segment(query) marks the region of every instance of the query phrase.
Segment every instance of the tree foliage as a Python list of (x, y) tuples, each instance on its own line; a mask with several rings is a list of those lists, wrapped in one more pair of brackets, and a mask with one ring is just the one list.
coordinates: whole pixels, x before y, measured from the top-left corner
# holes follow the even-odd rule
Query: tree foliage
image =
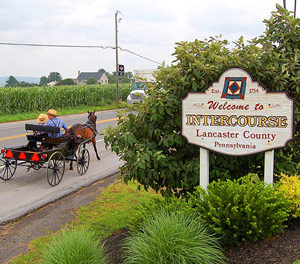
[[(122, 83), (130, 83), (130, 79), (134, 78), (133, 77), (133, 76), (132, 72), (125, 72), (123, 76), (119, 76), (119, 82)], [(108, 79), (109, 79), (109, 83), (116, 83), (116, 72), (114, 72), (111, 74), (107, 73)]]
[[(44, 76), (43, 75), (40, 79), (39, 85), (42, 86), (46, 86), (48, 83), (53, 81), (58, 82), (62, 80), (62, 78), (60, 74), (61, 73), (55, 72), (49, 72), (51, 73), (47, 76), (49, 77)], [(63, 85), (62, 83), (61, 85)]]
[(40, 79), (39, 85), (42, 86), (43, 86), (47, 85), (48, 81), (48, 78), (46, 76), (42, 76)]
[(20, 82), (13, 76), (8, 76), (10, 77), (6, 80), (6, 84), (5, 87), (32, 87), (36, 85), (37, 84), (31, 83), (29, 83), (24, 81), (20, 81)]
[(9, 77), (6, 81), (5, 87), (17, 87), (19, 86), (19, 82), (17, 80), (14, 76), (9, 76)]
[(90, 79), (88, 79), (86, 83), (87, 84), (96, 84), (97, 83), (96, 79), (92, 78)]
[[(123, 76), (119, 76), (119, 83), (130, 83), (130, 81), (133, 77), (133, 76), (132, 72), (125, 72)], [(116, 72), (114, 72), (111, 74), (104, 69), (102, 68), (98, 70), (98, 72), (102, 72), (106, 73), (107, 77), (108, 77), (108, 81), (110, 84), (115, 83), (116, 83)]]
[(22, 87), (32, 87), (37, 85), (33, 83), (24, 82), (26, 81), (22, 81), (18, 83), (20, 84), (17, 86)]
[(64, 79), (59, 81), (55, 84), (56, 86), (69, 85), (76, 85), (76, 83), (72, 80), (74, 79), (68, 78), (66, 79)]
[(55, 72), (50, 72), (50, 74), (49, 74), (47, 79), (48, 81), (48, 83), (54, 81), (58, 81), (62, 80), (62, 78), (60, 74), (61, 73)]
[[(275, 173), (295, 173), (298, 168), (296, 164), (300, 159), (299, 129), (300, 123), (299, 109), (300, 99), (299, 87), (300, 83), (300, 76), (299, 65), (300, 57), (299, 44), (300, 40), (299, 19), (294, 19), (290, 13), (278, 5), (270, 20), (265, 20), (266, 30), (262, 35), (245, 44), (243, 37), (234, 42), (234, 48), (230, 49), (226, 46), (230, 43), (220, 37), (210, 38), (204, 41), (182, 42), (176, 44), (174, 55), (176, 59), (170, 67), (162, 66), (160, 70), (155, 72), (156, 82), (148, 91), (149, 97), (144, 99), (144, 103), (137, 106), (130, 106), (128, 112), (119, 113), (118, 127), (109, 127), (106, 131), (105, 144), (118, 154), (125, 163), (121, 168), (121, 172), (125, 180), (135, 179), (147, 188), (151, 187), (160, 192), (184, 194), (199, 184), (199, 147), (189, 144), (181, 134), (181, 100), (186, 97), (189, 92), (203, 92), (214, 82), (218, 80), (220, 76), (226, 69), (237, 66), (245, 69), (268, 90), (275, 91), (287, 91), (295, 100), (295, 140), (289, 144), (287, 148), (275, 151)], [(252, 172), (257, 173), (262, 176), (264, 165), (264, 154), (260, 153), (256, 155), (233, 157), (211, 152), (210, 157), (210, 179), (235, 179)], [(131, 111), (137, 109), (137, 114)]]

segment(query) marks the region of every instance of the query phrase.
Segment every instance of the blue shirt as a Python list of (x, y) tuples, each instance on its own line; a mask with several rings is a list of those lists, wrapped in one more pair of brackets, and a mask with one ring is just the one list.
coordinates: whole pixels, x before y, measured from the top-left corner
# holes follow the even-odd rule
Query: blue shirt
[(63, 121), (56, 117), (52, 117), (54, 118), (47, 120), (46, 125), (48, 126), (59, 127), (60, 129), (60, 133), (48, 133), (48, 136), (53, 138), (57, 138), (62, 136), (62, 132), (61, 128), (64, 128), (66, 130), (68, 128), (64, 122), (65, 121)]

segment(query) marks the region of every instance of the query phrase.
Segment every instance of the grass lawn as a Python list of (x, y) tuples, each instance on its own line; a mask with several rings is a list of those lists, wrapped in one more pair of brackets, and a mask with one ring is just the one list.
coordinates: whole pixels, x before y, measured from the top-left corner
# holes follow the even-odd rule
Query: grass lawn
[[(97, 237), (103, 239), (114, 233), (115, 231), (128, 226), (131, 217), (139, 204), (155, 196), (161, 196), (153, 191), (146, 192), (145, 190), (138, 191), (138, 184), (131, 182), (128, 185), (119, 180), (102, 191), (96, 202), (91, 203), (87, 206), (80, 207), (75, 213), (77, 217), (75, 221), (64, 226), (63, 228), (74, 227), (83, 227), (88, 229), (95, 233)], [(22, 254), (10, 263), (16, 264), (39, 263), (39, 261), (43, 251), (43, 247), (47, 245), (53, 236), (57, 236), (57, 232), (56, 234), (50, 234), (46, 236), (38, 238), (32, 241), (29, 246), (30, 250), (27, 254)]]

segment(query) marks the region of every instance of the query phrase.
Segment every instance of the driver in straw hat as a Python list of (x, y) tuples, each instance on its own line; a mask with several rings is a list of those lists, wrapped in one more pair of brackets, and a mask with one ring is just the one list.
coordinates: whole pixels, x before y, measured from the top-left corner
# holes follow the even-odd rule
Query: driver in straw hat
[(52, 126), (59, 127), (60, 129), (60, 133), (48, 133), (49, 138), (50, 137), (57, 138), (62, 136), (62, 132), (61, 128), (63, 128), (65, 131), (68, 128), (64, 121), (58, 118), (57, 115), (57, 111), (53, 109), (49, 109), (47, 114), (48, 116), (48, 121), (46, 123), (47, 126)]

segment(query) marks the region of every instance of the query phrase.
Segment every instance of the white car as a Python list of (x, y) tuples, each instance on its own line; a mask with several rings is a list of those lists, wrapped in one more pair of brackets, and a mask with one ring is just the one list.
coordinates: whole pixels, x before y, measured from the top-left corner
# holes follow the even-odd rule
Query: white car
[(132, 90), (128, 96), (127, 99), (127, 103), (130, 104), (138, 103), (138, 102), (142, 101), (142, 98), (146, 96), (145, 90), (146, 92), (147, 88), (148, 90), (147, 83), (143, 82), (134, 82), (132, 86)]

